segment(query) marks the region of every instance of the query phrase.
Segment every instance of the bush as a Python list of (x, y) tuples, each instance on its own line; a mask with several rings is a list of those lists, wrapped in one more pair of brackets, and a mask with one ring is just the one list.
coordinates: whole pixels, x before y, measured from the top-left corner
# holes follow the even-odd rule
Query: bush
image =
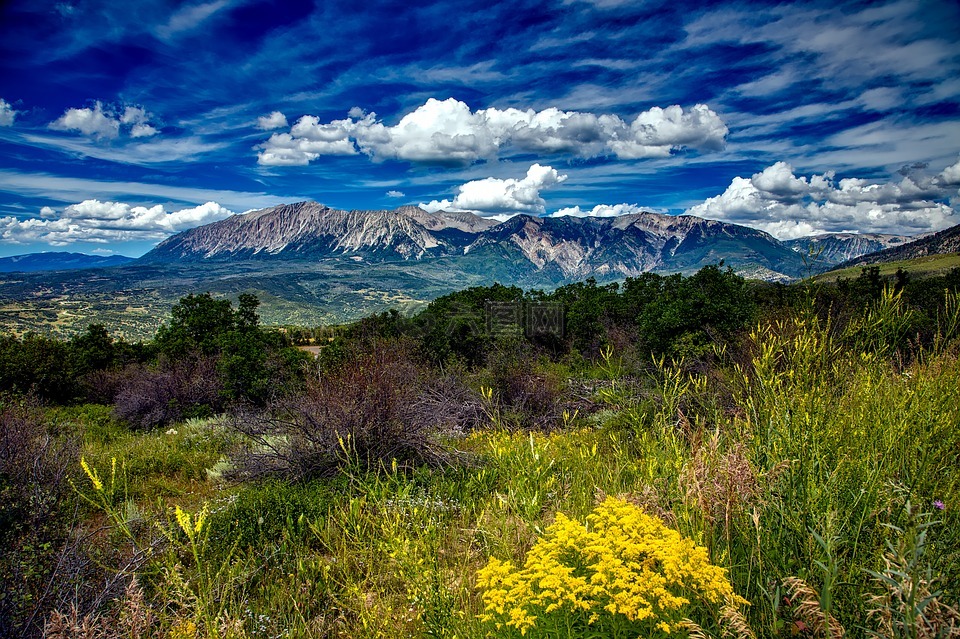
[(67, 507), (71, 502), (71, 492), (68, 485), (68, 470), (75, 466), (79, 453), (79, 443), (75, 438), (58, 437), (45, 426), (40, 406), (31, 400), (6, 401), (0, 404), (0, 550), (0, 570), (4, 576), (0, 583), (0, 636), (26, 636), (38, 632), (37, 625), (54, 604), (58, 589), (70, 590), (70, 584), (54, 577), (67, 568), (60, 552), (70, 533), (71, 518), (67, 517)]
[(434, 440), (434, 425), (421, 417), (414, 408), (427, 379), (426, 369), (414, 359), (412, 347), (407, 342), (375, 341), (365, 346), (355, 346), (340, 368), (307, 382), (304, 393), (275, 401), (267, 412), (240, 411), (233, 420), (234, 427), (251, 438), (253, 446), (240, 464), (241, 474), (249, 476), (277, 475), (300, 478), (332, 475), (346, 465), (355, 464), (364, 469), (377, 469), (394, 465), (441, 465), (448, 461), (448, 455)]
[(131, 365), (125, 369), (123, 382), (115, 400), (115, 415), (135, 428), (148, 429), (183, 420), (190, 417), (205, 417), (220, 409), (221, 388), (218, 379), (215, 359), (208, 357), (198, 357), (174, 362), (167, 362), (155, 368), (138, 365)]
[(517, 427), (527, 429), (543, 429), (555, 425), (562, 413), (561, 401), (565, 388), (563, 380), (557, 375), (549, 371), (539, 370), (534, 364), (536, 356), (529, 348), (507, 346), (494, 352), (490, 357), (490, 386), (494, 392), (500, 407), (506, 411), (504, 416)]
[(418, 422), (434, 426), (442, 433), (455, 436), (464, 434), (474, 429), (483, 422), (485, 415), (482, 397), (466, 385), (457, 374), (446, 373), (440, 377), (427, 381), (414, 403), (412, 413)]
[(28, 333), (21, 338), (8, 335), (0, 335), (0, 392), (10, 392), (24, 394), (30, 393), (45, 401), (64, 402), (72, 400), (76, 392), (76, 381), (71, 375), (68, 364), (69, 350), (65, 344), (57, 339), (34, 333)]

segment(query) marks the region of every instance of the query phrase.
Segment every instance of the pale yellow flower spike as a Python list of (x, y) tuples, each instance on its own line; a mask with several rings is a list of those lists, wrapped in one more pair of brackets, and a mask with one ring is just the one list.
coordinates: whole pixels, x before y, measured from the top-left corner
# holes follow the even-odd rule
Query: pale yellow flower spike
[(189, 537), (193, 537), (194, 533), (190, 515), (186, 512), (178, 505), (175, 508), (175, 514), (177, 521), (181, 528)]
[(83, 457), (81, 457), (80, 463), (83, 470), (90, 480), (95, 490), (99, 491), (103, 491), (103, 484), (95, 470), (91, 469)]
[(200, 535), (206, 522), (207, 512), (206, 505), (201, 511), (197, 513), (194, 529), (197, 536)]

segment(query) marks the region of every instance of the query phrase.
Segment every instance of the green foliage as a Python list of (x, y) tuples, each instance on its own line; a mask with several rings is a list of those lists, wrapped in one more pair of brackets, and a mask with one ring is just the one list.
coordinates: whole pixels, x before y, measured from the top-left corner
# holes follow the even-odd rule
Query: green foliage
[(638, 320), (643, 339), (655, 353), (672, 352), (676, 354), (706, 346), (711, 339), (728, 339), (737, 331), (746, 327), (754, 318), (755, 306), (751, 293), (744, 279), (734, 273), (732, 269), (722, 270), (716, 266), (707, 266), (689, 278), (672, 277), (663, 280), (659, 296), (644, 308)]
[(67, 345), (61, 341), (38, 334), (28, 333), (21, 339), (0, 333), (0, 391), (23, 394), (32, 393), (42, 398), (57, 402), (64, 402), (72, 400), (77, 390), (77, 380), (72, 377), (68, 366), (69, 352)]
[[(851, 636), (942, 636), (960, 599), (960, 452), (960, 361), (957, 356), (960, 308), (951, 280), (906, 280), (868, 301), (841, 287), (751, 286), (727, 270), (715, 267), (693, 277), (645, 275), (615, 286), (588, 282), (547, 293), (489, 286), (437, 301), (434, 318), (387, 312), (339, 332), (324, 347), (297, 391), (263, 409), (249, 406), (230, 421), (196, 420), (133, 433), (101, 406), (77, 405), (35, 412), (31, 442), (82, 441), (84, 458), (101, 485), (100, 511), (79, 510), (78, 538), (90, 541), (89, 555), (69, 554), (70, 515), (61, 507), (28, 539), (26, 524), (13, 532), (16, 561), (3, 564), (22, 595), (17, 624), (36, 609), (35, 635), (54, 600), (38, 606), (48, 582), (59, 593), (76, 592), (81, 610), (109, 615), (111, 594), (97, 598), (101, 582), (121, 583), (136, 573), (155, 636), (450, 637), (472, 639), (503, 634), (482, 620), (485, 604), (476, 574), (494, 557), (519, 568), (542, 540), (589, 530), (580, 523), (610, 496), (693, 543), (752, 605), (744, 612), (698, 601), (656, 614), (676, 636), (825, 636), (843, 626)], [(209, 379), (236, 381), (229, 391), (242, 399), (288, 383), (282, 373), (308, 356), (288, 349), (284, 335), (259, 328), (252, 299), (241, 303), (205, 357)], [(468, 326), (483, 319), (486, 299), (514, 302), (555, 302), (565, 308), (567, 333), (557, 349), (524, 334), (491, 335)], [(573, 620), (573, 631), (544, 611), (543, 623), (526, 629), (558, 636), (611, 636), (631, 626), (605, 608)], [(77, 353), (71, 368), (92, 370), (108, 361), (109, 336), (94, 327), (67, 347)], [(308, 481), (222, 481), (242, 465), (244, 452), (259, 455), (265, 475), (312, 476)], [(77, 556), (99, 572), (54, 570)], [(6, 522), (19, 521), (33, 502), (18, 498)], [(617, 537), (624, 515), (616, 519), (595, 548)], [(76, 480), (81, 468), (76, 454), (67, 465)], [(529, 581), (531, 592), (543, 594), (547, 586)], [(80, 487), (92, 498), (90, 474)], [(516, 607), (539, 614), (519, 598)]]
[(0, 575), (0, 636), (15, 636), (35, 632), (38, 620), (49, 612), (57, 599), (69, 593), (71, 585), (60, 570), (63, 560), (60, 552), (70, 535), (74, 502), (67, 481), (76, 468), (79, 447), (77, 439), (67, 434), (56, 435), (56, 429), (44, 421), (43, 411), (32, 401), (4, 399), (0, 400)]
[(488, 287), (475, 287), (437, 298), (421, 313), (414, 318), (413, 327), (414, 334), (419, 335), (425, 355), (434, 362), (442, 363), (452, 359), (458, 359), (470, 365), (482, 364), (496, 339), (487, 330), (486, 324), (485, 305), (489, 302), (522, 302), (524, 297), (522, 289), (495, 284)]
[(245, 485), (218, 506), (211, 515), (211, 540), (219, 552), (224, 552), (234, 545), (240, 550), (257, 550), (265, 539), (277, 540), (286, 535), (294, 535), (298, 540), (309, 534), (308, 522), (315, 522), (325, 517), (336, 501), (335, 494), (336, 485), (329, 482), (290, 483), (274, 479), (258, 483)]
[(257, 312), (259, 300), (251, 294), (240, 294), (236, 311), (227, 299), (216, 299), (208, 293), (184, 297), (172, 309), (170, 322), (162, 326), (155, 339), (157, 350), (170, 362), (207, 357), (214, 359), (221, 397), (228, 403), (240, 401), (263, 405), (272, 397), (289, 391), (289, 386), (296, 386), (302, 366), (308, 361), (308, 357), (290, 346), (284, 333), (261, 329)]
[(172, 359), (177, 359), (196, 352), (209, 355), (219, 352), (221, 338), (238, 328), (237, 318), (228, 299), (215, 299), (208, 293), (200, 295), (189, 295), (181, 299), (171, 310), (171, 319), (157, 331), (155, 342), (161, 353)]

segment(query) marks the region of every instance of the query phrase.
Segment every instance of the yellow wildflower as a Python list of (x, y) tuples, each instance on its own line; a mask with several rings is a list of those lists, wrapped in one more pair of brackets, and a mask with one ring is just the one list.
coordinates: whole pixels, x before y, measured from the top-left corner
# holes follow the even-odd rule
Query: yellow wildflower
[(83, 470), (90, 480), (95, 490), (99, 491), (103, 491), (103, 484), (97, 472), (89, 466), (82, 456), (80, 463)]
[(522, 568), (492, 557), (487, 566), (478, 572), (478, 587), (483, 590), (484, 619), (514, 628), (524, 635), (533, 628), (539, 616), (572, 615), (574, 626), (594, 626), (604, 623), (604, 619), (625, 619), (633, 623), (645, 622), (667, 634), (680, 628), (679, 623), (687, 614), (685, 609), (695, 600), (712, 603), (746, 604), (744, 599), (735, 594), (723, 568), (711, 564), (706, 550), (633, 505), (615, 498), (608, 498), (595, 509), (584, 525), (558, 513), (554, 522), (530, 551)]
[(193, 537), (194, 533), (190, 515), (178, 505), (175, 508), (175, 516), (179, 525), (189, 538)]

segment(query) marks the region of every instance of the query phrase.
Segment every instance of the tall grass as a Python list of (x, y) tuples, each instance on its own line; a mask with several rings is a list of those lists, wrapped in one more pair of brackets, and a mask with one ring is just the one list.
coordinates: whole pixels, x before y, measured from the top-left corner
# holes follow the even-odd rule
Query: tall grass
[[(690, 619), (670, 625), (675, 636), (958, 636), (956, 610), (960, 587), (960, 369), (956, 341), (960, 312), (955, 295), (946, 299), (937, 338), (925, 347), (911, 342), (911, 316), (898, 296), (888, 291), (871, 311), (842, 330), (810, 313), (756, 326), (740, 345), (717, 349), (710, 371), (665, 359), (651, 361), (646, 379), (631, 378), (609, 350), (597, 367), (592, 411), (568, 412), (551, 431), (518, 430), (494, 390), (476, 387), (487, 425), (445, 443), (466, 453), (461, 464), (415, 468), (402, 464), (343, 464), (338, 477), (313, 481), (218, 484), (206, 474), (228, 450), (229, 439), (216, 424), (189, 427), (176, 434), (136, 434), (104, 441), (86, 452), (102, 485), (84, 488), (120, 532), (145, 547), (159, 536), (154, 557), (138, 569), (156, 636), (257, 637), (498, 637), (496, 626), (486, 620), (476, 573), (493, 559), (519, 566), (559, 522), (584, 522), (609, 496), (636, 507), (706, 550), (710, 562), (726, 571), (733, 592), (751, 603), (741, 612), (692, 606)], [(113, 457), (133, 474), (124, 497), (105, 493), (105, 463)], [(131, 498), (147, 525), (130, 527), (126, 504)], [(102, 505), (90, 491), (104, 491)]]

